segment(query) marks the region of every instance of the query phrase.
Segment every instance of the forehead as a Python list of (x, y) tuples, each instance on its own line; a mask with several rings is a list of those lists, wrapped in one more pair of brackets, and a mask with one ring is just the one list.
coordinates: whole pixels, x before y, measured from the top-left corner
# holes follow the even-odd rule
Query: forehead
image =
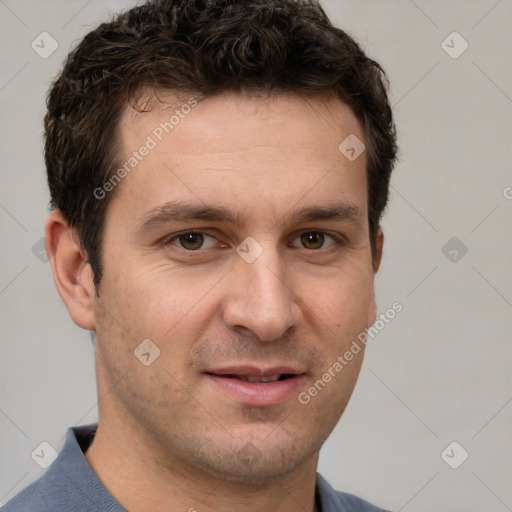
[(366, 156), (364, 152), (356, 161), (351, 161), (339, 151), (340, 144), (351, 135), (363, 141), (363, 134), (357, 119), (349, 107), (332, 96), (313, 96), (281, 95), (270, 99), (233, 93), (226, 94), (200, 101), (191, 96), (158, 95), (161, 101), (151, 100), (149, 111), (143, 113), (126, 106), (119, 125), (120, 162), (135, 164), (123, 181), (120, 199), (130, 197), (131, 211), (141, 215), (167, 202), (187, 199), (208, 204), (238, 203), (240, 209), (247, 211), (265, 207), (274, 213), (302, 199), (310, 199), (316, 205), (323, 200), (331, 204), (344, 197), (364, 209), (366, 198)]
[(139, 100), (145, 111), (138, 111), (127, 105), (122, 114), (119, 133), (124, 149), (129, 151), (140, 142), (140, 137), (150, 135), (159, 143), (179, 145), (182, 152), (204, 142), (216, 144), (219, 150), (230, 152), (237, 149), (252, 149), (261, 144), (300, 151), (300, 142), (308, 142), (303, 148), (309, 151), (323, 148), (326, 134), (330, 133), (336, 143), (344, 133), (355, 134), (362, 140), (363, 136), (359, 122), (350, 108), (333, 94), (310, 95), (284, 94), (269, 97), (246, 93), (226, 93), (200, 101), (192, 94), (164, 92)]

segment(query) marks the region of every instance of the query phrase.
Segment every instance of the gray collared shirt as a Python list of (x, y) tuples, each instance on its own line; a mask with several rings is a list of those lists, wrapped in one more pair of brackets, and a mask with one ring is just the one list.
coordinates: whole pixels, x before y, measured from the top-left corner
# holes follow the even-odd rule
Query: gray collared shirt
[[(96, 425), (68, 428), (64, 446), (57, 458), (44, 475), (20, 492), (2, 508), (2, 512), (127, 512), (124, 508), (116, 501), (98, 479), (87, 462), (83, 453), (91, 443), (96, 430)], [(386, 512), (353, 495), (335, 491), (320, 474), (317, 474), (316, 495), (321, 512)]]

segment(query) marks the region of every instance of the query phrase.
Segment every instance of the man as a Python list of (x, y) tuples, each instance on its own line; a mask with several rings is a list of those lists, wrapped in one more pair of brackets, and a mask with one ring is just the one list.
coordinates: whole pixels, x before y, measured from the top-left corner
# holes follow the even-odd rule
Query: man
[[(161, 0), (136, 7), (89, 33), (71, 54), (50, 92), (46, 119), (46, 162), (53, 207), (46, 224), (47, 249), (57, 289), (75, 324), (94, 332), (99, 403), (99, 425), (70, 428), (63, 450), (45, 475), (6, 504), (4, 511), (169, 511), (320, 512), (381, 510), (360, 499), (334, 490), (316, 471), (320, 449), (346, 407), (361, 367), (364, 343), (354, 344), (377, 317), (372, 283), (382, 258), (383, 236), (378, 224), (387, 201), (389, 179), (396, 153), (394, 128), (382, 71), (348, 35), (333, 26), (317, 2), (285, 0)], [(353, 358), (339, 358), (352, 349)]]

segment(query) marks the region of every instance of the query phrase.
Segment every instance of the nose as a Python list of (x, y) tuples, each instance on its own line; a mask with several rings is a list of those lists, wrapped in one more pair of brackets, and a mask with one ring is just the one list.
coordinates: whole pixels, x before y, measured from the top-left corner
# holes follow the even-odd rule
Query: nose
[(284, 265), (276, 251), (265, 249), (261, 255), (253, 263), (248, 263), (241, 258), (236, 261), (230, 280), (227, 286), (228, 291), (223, 310), (223, 319), (227, 327), (238, 332), (249, 330), (262, 341), (270, 341), (275, 340), (284, 335), (286, 331), (298, 325), (302, 314), (299, 305), (299, 299), (288, 276)]

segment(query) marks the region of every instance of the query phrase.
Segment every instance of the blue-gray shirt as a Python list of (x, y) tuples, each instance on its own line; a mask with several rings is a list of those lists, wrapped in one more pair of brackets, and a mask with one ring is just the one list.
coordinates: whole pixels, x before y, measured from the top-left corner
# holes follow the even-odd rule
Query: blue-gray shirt
[[(65, 444), (58, 457), (43, 476), (28, 486), (18, 494), (2, 508), (2, 512), (127, 512), (112, 496), (96, 476), (87, 462), (83, 454), (91, 443), (96, 430), (96, 425), (69, 428), (67, 432)], [(316, 491), (316, 496), (321, 512), (386, 512), (353, 495), (335, 491), (321, 475), (317, 474)]]

